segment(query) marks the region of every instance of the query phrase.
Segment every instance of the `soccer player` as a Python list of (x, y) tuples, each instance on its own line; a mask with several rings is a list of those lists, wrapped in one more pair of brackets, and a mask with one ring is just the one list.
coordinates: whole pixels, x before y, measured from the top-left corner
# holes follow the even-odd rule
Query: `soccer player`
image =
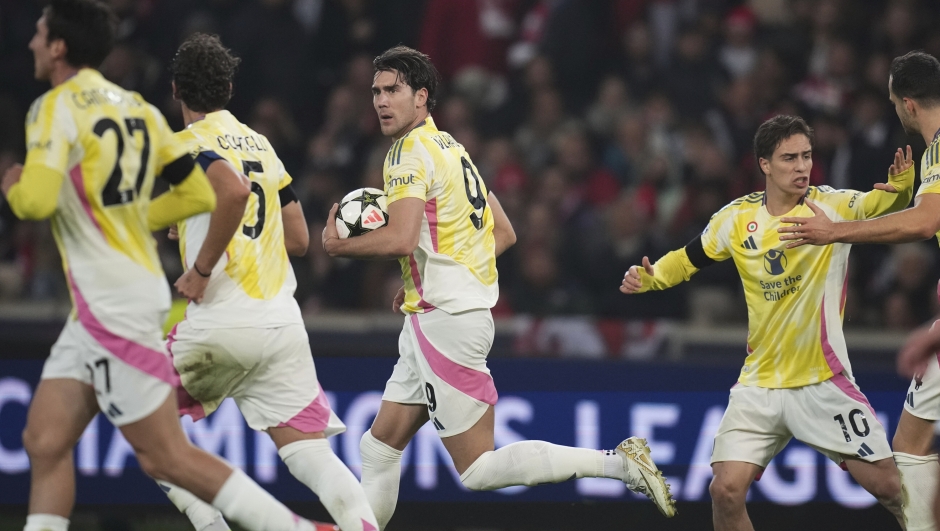
[(910, 201), (914, 172), (898, 154), (888, 173), (891, 187), (865, 193), (809, 186), (813, 131), (800, 117), (777, 116), (761, 124), (754, 138), (754, 151), (766, 180), (766, 191), (741, 197), (714, 214), (703, 233), (681, 249), (668, 253), (653, 265), (644, 256), (641, 267), (632, 266), (625, 275), (620, 291), (628, 294), (669, 288), (686, 280), (703, 267), (732, 258), (742, 278), (749, 315), (747, 357), (716, 435), (711, 459), (714, 475), (710, 488), (715, 530), (753, 530), (744, 505), (749, 485), (794, 436), (841, 465), (903, 523), (900, 480), (883, 427), (853, 378), (841, 327), (849, 244), (785, 249), (776, 232), (782, 216), (806, 213), (811, 206), (841, 219), (863, 219), (901, 209)]
[(339, 239), (334, 222), (338, 205), (333, 205), (321, 241), (329, 255), (363, 259), (399, 259), (404, 284), (392, 303), (392, 310), (406, 315), (399, 343), (400, 358), (387, 384), (377, 418), (361, 439), (362, 483), (382, 530), (391, 518), (397, 502), (402, 451), (421, 426), (431, 420), (458, 470), (462, 484), (472, 490), (492, 490), (509, 486), (559, 482), (579, 477), (607, 477), (624, 481), (632, 490), (646, 494), (668, 518), (676, 513), (666, 482), (650, 457), (645, 440), (629, 438), (612, 452), (559, 446), (540, 441), (521, 441), (494, 451), (494, 407), (498, 395), (485, 361), (493, 342), (494, 326), (490, 310), (499, 296), (495, 258), (515, 242), (513, 228), (493, 193), (489, 193), (463, 146), (447, 133), (437, 129), (429, 113), (434, 107), (439, 75), (426, 54), (398, 45), (374, 59), (373, 100), (383, 134), (396, 139), (384, 162), (385, 191), (388, 197), (389, 225), (355, 238)]
[[(781, 240), (793, 240), (787, 247), (796, 247), (807, 244), (826, 245), (833, 243), (904, 243), (931, 238), (940, 231), (940, 61), (927, 53), (916, 51), (893, 59), (888, 83), (890, 97), (906, 134), (922, 136), (927, 146), (921, 160), (921, 183), (912, 208), (873, 220), (834, 223), (822, 212), (814, 209), (813, 217), (795, 217), (782, 220), (795, 225), (780, 228)], [(905, 509), (910, 530), (936, 530), (930, 510), (940, 472), (937, 453), (933, 448), (934, 424), (940, 417), (940, 364), (929, 363), (924, 374), (919, 374), (912, 380), (893, 441), (894, 455), (910, 500)], [(911, 149), (908, 145), (906, 158), (911, 165)]]
[[(33, 102), (26, 119), (27, 151), (25, 164), (5, 172), (0, 187), (14, 213), (21, 219), (37, 220), (50, 218), (75, 307), (47, 360), (28, 413), (23, 439), (31, 464), (30, 504), (25, 531), (66, 531), (74, 501), (73, 447), (91, 420), (101, 410), (130, 443), (145, 474), (181, 486), (212, 503), (233, 520), (254, 531), (313, 530), (311, 523), (298, 518), (241, 472), (189, 443), (179, 424), (170, 361), (163, 345), (162, 325), (170, 306), (170, 294), (150, 232), (215, 207), (215, 196), (208, 181), (181, 143), (175, 141), (163, 116), (139, 96), (105, 80), (95, 69), (110, 51), (114, 38), (114, 16), (106, 5), (93, 0), (53, 0), (44, 10), (29, 46), (34, 55), (36, 79), (51, 81), (52, 89)], [(150, 201), (156, 174), (171, 183), (171, 191)]]
[[(252, 429), (267, 431), (292, 474), (316, 494), (343, 531), (375, 531), (378, 525), (358, 480), (332, 451), (326, 438), (346, 429), (331, 410), (318, 380), (300, 308), (293, 296), (297, 284), (287, 254), (305, 255), (309, 239), (302, 209), (290, 185), (292, 180), (266, 138), (240, 122), (225, 108), (232, 94), (232, 81), (239, 61), (214, 35), (194, 34), (181, 45), (171, 64), (174, 97), (180, 101), (186, 129), (176, 135), (205, 171), (218, 196), (218, 208), (211, 214), (201, 214), (178, 223), (178, 237), (186, 271), (176, 284), (181, 294), (191, 299), (185, 317), (168, 336), (168, 348), (182, 382), (178, 390), (180, 412), (198, 420), (212, 413), (226, 397), (232, 397)], [(183, 490), (169, 485), (162, 485), (175, 505), (189, 516), (197, 531), (226, 529), (221, 513)]]

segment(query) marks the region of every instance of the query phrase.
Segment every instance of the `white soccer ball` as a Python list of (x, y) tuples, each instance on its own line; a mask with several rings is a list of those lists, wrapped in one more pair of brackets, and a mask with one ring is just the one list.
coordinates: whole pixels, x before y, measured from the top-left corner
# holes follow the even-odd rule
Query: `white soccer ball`
[(358, 236), (386, 225), (388, 221), (387, 206), (387, 197), (383, 191), (375, 188), (360, 188), (349, 193), (342, 198), (336, 217), (336, 226), (341, 239)]

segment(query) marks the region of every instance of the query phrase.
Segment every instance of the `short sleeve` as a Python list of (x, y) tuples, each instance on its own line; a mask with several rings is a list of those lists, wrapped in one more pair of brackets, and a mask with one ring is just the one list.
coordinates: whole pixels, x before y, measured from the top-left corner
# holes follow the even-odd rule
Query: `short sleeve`
[(48, 94), (38, 99), (33, 103), (27, 116), (26, 127), (27, 152), (24, 166), (28, 168), (32, 166), (42, 166), (64, 175), (68, 170), (68, 157), (72, 147), (77, 142), (78, 133), (75, 121), (61, 93), (55, 94)]
[(866, 219), (870, 217), (865, 211), (866, 198), (870, 192), (864, 192), (848, 189), (843, 189), (837, 190), (829, 186), (822, 185), (815, 188), (810, 200), (827, 206), (834, 210), (834, 214), (841, 218), (837, 221)]
[(923, 156), (921, 167), (921, 183), (917, 193), (918, 196), (925, 193), (940, 193), (940, 144), (934, 142), (926, 151)]
[(733, 216), (730, 208), (726, 207), (713, 215), (701, 236), (702, 247), (707, 257), (717, 261), (728, 260), (731, 256), (731, 245), (730, 240), (733, 227)]
[(292, 183), (292, 178), (286, 170), (281, 160), (277, 159), (278, 186), (278, 190), (282, 190), (288, 186)]
[(427, 168), (431, 164), (430, 155), (419, 139), (410, 140), (406, 137), (394, 144), (390, 150), (384, 174), (384, 185), (389, 204), (402, 198), (418, 198), (422, 200), (427, 200), (427, 194), (430, 187)]

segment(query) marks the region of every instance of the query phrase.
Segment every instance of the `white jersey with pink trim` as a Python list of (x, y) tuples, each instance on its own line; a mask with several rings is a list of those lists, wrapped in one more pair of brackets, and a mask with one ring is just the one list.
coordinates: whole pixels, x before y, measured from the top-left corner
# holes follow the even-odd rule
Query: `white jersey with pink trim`
[(405, 300), (401, 310), (407, 313), (422, 313), (436, 307), (450, 313), (493, 308), (498, 298), (498, 278), (495, 257), (494, 219), (487, 202), (487, 189), (465, 149), (449, 134), (438, 129), (429, 117), (392, 145), (383, 168), (384, 184), (389, 204), (404, 198), (417, 198), (425, 202), (425, 214), (422, 224), (418, 248), (409, 256), (400, 259), (405, 290)]
[(26, 120), (27, 144), (26, 170), (39, 166), (61, 173), (65, 178), (52, 219), (52, 228), (61, 256), (75, 307), (73, 318), (80, 320), (88, 332), (120, 358), (136, 366), (134, 360), (151, 368), (137, 367), (166, 379), (169, 368), (168, 363), (149, 359), (155, 352), (163, 357), (161, 327), (172, 298), (146, 221), (155, 176), (168, 164), (186, 154), (185, 147), (172, 139), (172, 133), (163, 116), (136, 93), (127, 91), (105, 80), (98, 71), (86, 68), (42, 96), (33, 103)]

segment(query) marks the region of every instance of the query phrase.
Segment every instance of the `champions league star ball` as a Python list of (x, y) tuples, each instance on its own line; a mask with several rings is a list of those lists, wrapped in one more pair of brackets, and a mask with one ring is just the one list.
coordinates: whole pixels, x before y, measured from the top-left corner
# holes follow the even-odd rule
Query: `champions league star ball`
[(387, 197), (383, 191), (375, 188), (361, 188), (351, 192), (342, 199), (336, 217), (336, 226), (341, 239), (358, 236), (386, 225), (388, 221), (387, 207)]

